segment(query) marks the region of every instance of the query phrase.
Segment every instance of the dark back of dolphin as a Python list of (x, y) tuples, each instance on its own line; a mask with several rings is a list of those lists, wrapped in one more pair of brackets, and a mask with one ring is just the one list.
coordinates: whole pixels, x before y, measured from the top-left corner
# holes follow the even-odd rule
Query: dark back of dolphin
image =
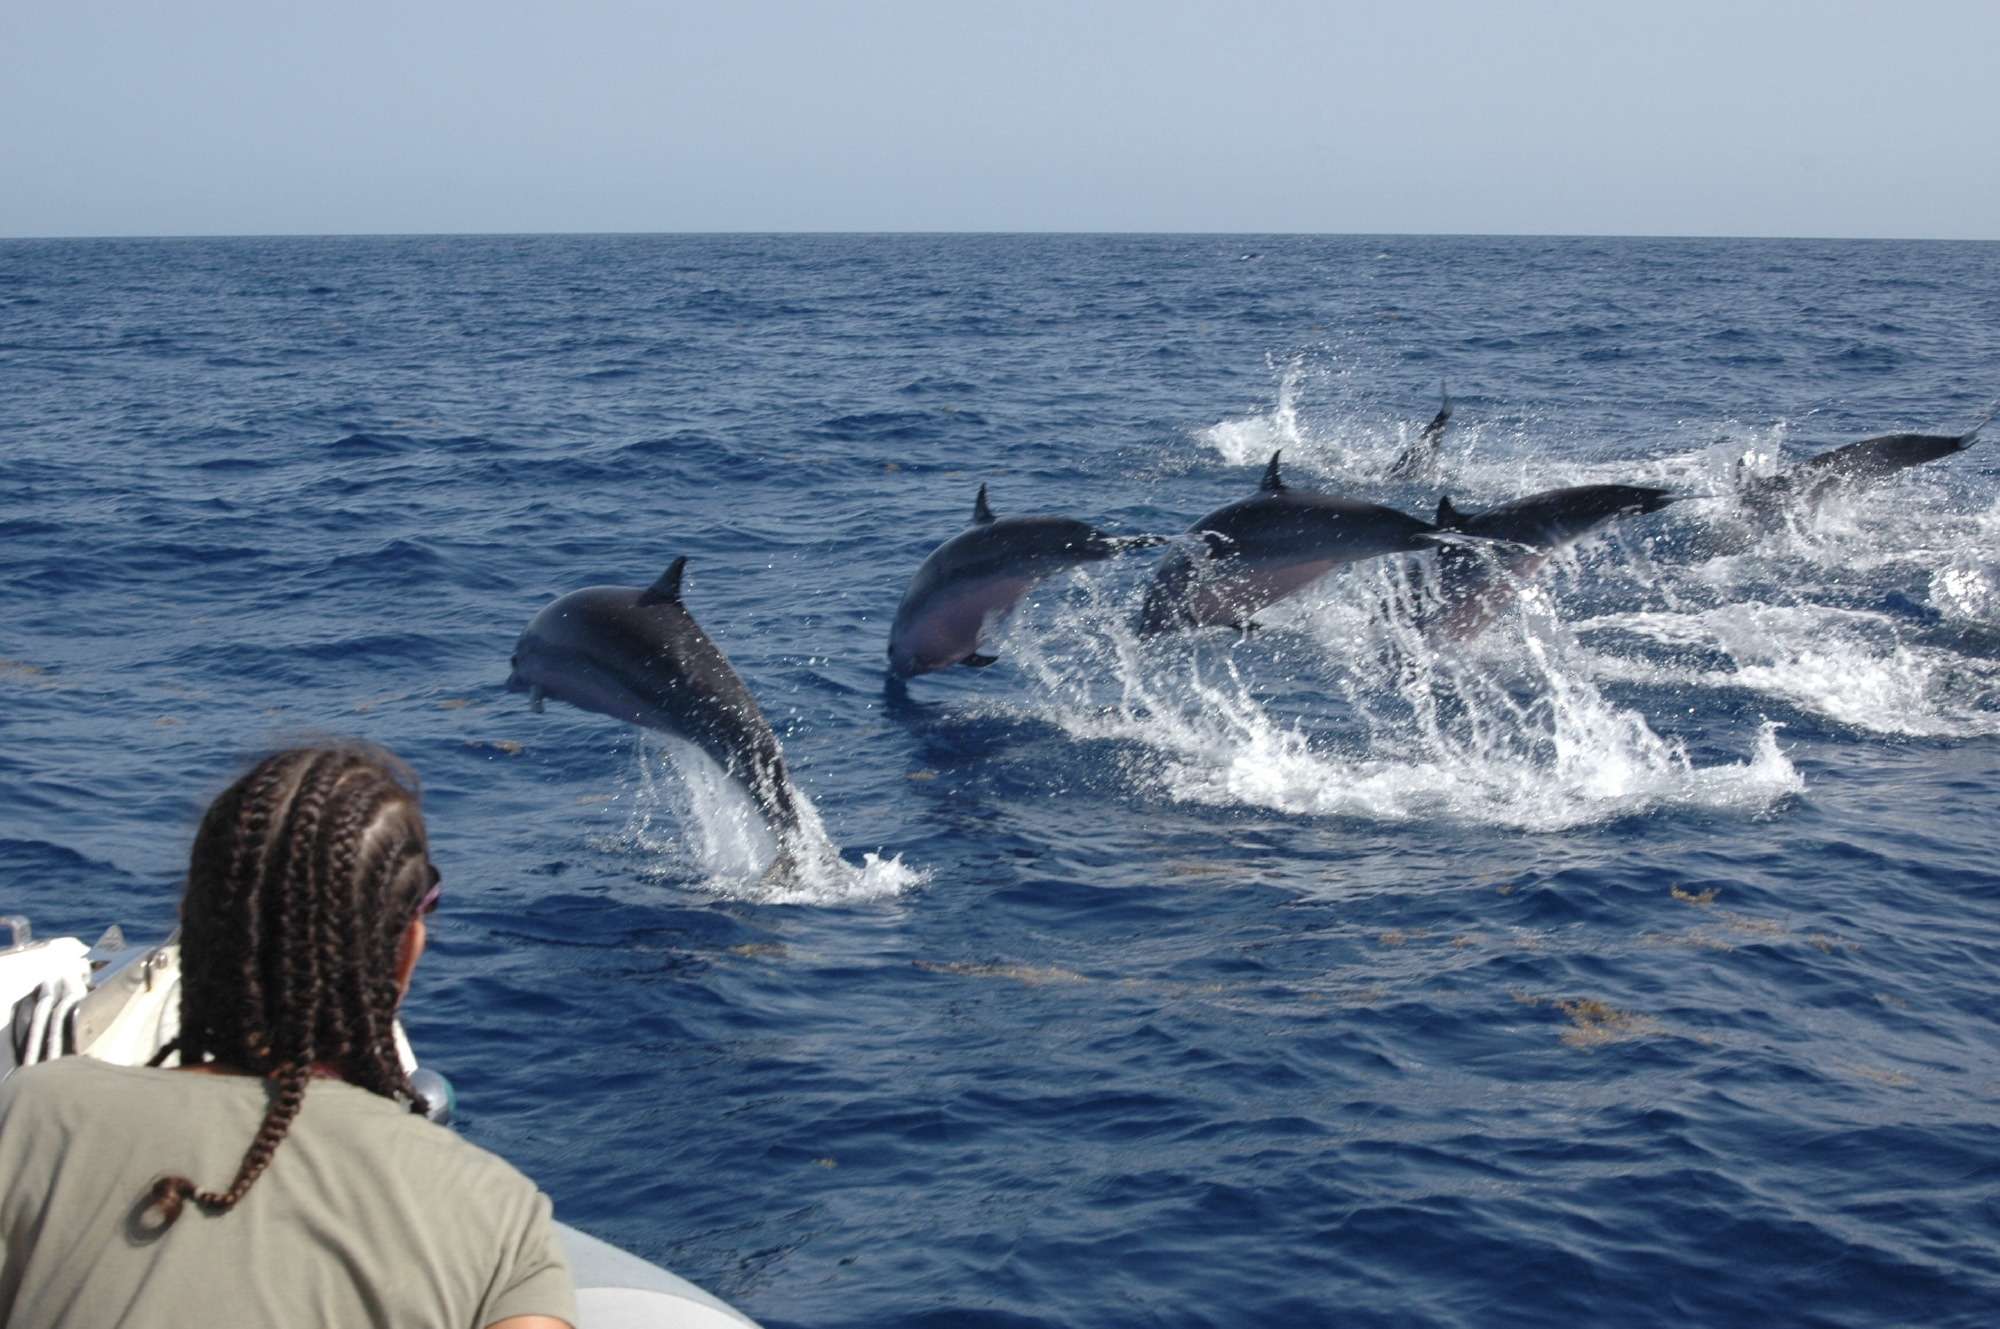
[(1599, 484), (1550, 489), (1469, 515), (1459, 513), (1446, 497), (1440, 500), (1437, 516), (1437, 529), (1546, 549), (1558, 548), (1577, 541), (1618, 515), (1652, 513), (1676, 500), (1668, 490), (1642, 486)]
[(1198, 539), (1177, 543), (1158, 564), (1133, 627), (1142, 637), (1188, 627), (1247, 624), (1257, 610), (1287, 597), (1336, 566), (1377, 556), (1426, 548), (1432, 525), (1389, 507), (1337, 496), (1292, 490), (1279, 477), (1279, 453), (1274, 453), (1256, 495), (1223, 506), (1196, 521), (1188, 531)]
[(1739, 496), (1754, 513), (1768, 516), (1792, 502), (1817, 503), (1837, 486), (1878, 482), (1904, 469), (1934, 461), (1966, 449), (1994, 416), (1990, 413), (1961, 435), (1898, 433), (1870, 438), (1821, 452), (1788, 471), (1749, 480), (1740, 485)]
[(515, 650), (508, 689), (528, 692), (538, 704), (544, 694), (591, 711), (683, 738), (703, 750), (748, 791), (774, 830), (789, 832), (799, 829), (799, 812), (778, 739), (740, 677), (681, 602), (681, 582), (686, 560), (682, 556), (650, 587), (599, 586), (568, 593), (544, 608), (522, 633)]
[(1051, 516), (996, 518), (988, 503), (986, 486), (981, 484), (976, 498), (972, 526), (934, 549), (914, 575), (892, 623), (887, 649), (892, 673), (901, 679), (963, 663), (979, 666), (994, 663), (993, 657), (976, 654), (980, 633), (988, 623), (1008, 613), (1038, 581), (1074, 566), (1106, 559), (1126, 550), (1165, 543), (1162, 536), (1112, 537), (1083, 521)]
[(1440, 531), (1456, 531), (1494, 543), (1483, 545), (1444, 545), (1438, 555), (1436, 604), (1422, 616), (1427, 631), (1463, 640), (1476, 634), (1512, 600), (1516, 584), (1534, 574), (1554, 551), (1579, 541), (1620, 515), (1652, 513), (1677, 500), (1669, 491), (1652, 487), (1604, 484), (1551, 489), (1469, 515), (1458, 512), (1447, 497), (1439, 501), (1436, 524)]

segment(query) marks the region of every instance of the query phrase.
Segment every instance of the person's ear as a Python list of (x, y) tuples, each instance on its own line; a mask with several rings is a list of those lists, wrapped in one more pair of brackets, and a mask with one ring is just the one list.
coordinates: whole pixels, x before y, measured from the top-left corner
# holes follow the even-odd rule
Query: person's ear
[(419, 914), (413, 918), (403, 934), (398, 947), (395, 976), (399, 1003), (407, 993), (414, 970), (427, 944), (427, 928), (423, 915)]

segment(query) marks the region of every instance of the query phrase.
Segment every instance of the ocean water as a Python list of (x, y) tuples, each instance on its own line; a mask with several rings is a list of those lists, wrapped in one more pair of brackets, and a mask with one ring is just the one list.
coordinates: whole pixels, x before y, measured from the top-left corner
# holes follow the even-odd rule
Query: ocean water
[[(567, 1220), (671, 1266), (773, 1326), (1699, 1325), (1986, 1326), (2000, 1319), (2000, 439), (1760, 531), (1727, 498), (1731, 476), (1887, 430), (1963, 431), (2000, 392), (2000, 246), (1984, 244), (1366, 237), (667, 236), (0, 242), (0, 904), (51, 931), (164, 933), (197, 811), (255, 752), (305, 735), (359, 734), (397, 747), (422, 771), (446, 895), (406, 1018), (420, 1054), (458, 1083), (465, 1132), (538, 1178)], [(993, 637), (1000, 664), (883, 687), (886, 625), (921, 558), (966, 525), (981, 481), (999, 513), (1078, 515), (1117, 533), (1171, 532), (1251, 488), (1276, 448), (1292, 483), (1429, 511), (1590, 481), (1660, 484), (1692, 497), (1566, 554), (1480, 639), (1434, 648), (1394, 608), (1422, 559), (1365, 563), (1262, 615), (1262, 630), (1138, 644), (1125, 629), (1148, 554), (1049, 581)], [(515, 634), (549, 597), (590, 583), (644, 584), (685, 553), (687, 602), (762, 700), (839, 861), (783, 889), (759, 882), (764, 845), (729, 788), (665, 740), (502, 690)], [(1458, 405), (1434, 483), (1389, 482), (1386, 465), (1435, 409), (1441, 379)]]

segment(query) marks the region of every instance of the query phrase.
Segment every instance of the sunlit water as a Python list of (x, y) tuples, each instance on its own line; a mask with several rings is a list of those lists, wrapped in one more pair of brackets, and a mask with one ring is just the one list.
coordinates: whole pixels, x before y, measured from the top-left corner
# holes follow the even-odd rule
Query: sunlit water
[[(447, 896), (408, 1016), (420, 1052), (459, 1083), (467, 1133), (537, 1177), (569, 1220), (668, 1264), (773, 1325), (1988, 1325), (2000, 1300), (2000, 1051), (1989, 1000), (2000, 952), (2000, 440), (1765, 528), (1732, 501), (1735, 481), (1873, 432), (1967, 428), (2000, 389), (2000, 248), (1984, 245), (1361, 238), (635, 237), (0, 243), (0, 903), (51, 930), (164, 932), (194, 815), (251, 752), (304, 735), (356, 732), (397, 746), (423, 771)], [(1251, 489), (1275, 449), (1290, 481), (1429, 513), (1581, 482), (1654, 483), (1687, 497), (1557, 557), (1482, 636), (1447, 643), (1417, 626), (1429, 556), (1347, 568), (1238, 633), (1140, 642), (1128, 628), (1151, 554), (1049, 580), (990, 639), (1002, 663), (884, 686), (884, 638), (905, 582), (931, 547), (966, 526), (980, 481), (1000, 513), (1085, 516), (1113, 533), (1172, 532)], [(502, 690), (515, 633), (549, 597), (586, 584), (646, 582), (687, 553), (686, 603), (744, 675), (785, 744), (806, 822), (792, 871), (740, 791), (688, 745)], [(1437, 406), (1441, 379), (1457, 403), (1433, 485), (1384, 478)]]

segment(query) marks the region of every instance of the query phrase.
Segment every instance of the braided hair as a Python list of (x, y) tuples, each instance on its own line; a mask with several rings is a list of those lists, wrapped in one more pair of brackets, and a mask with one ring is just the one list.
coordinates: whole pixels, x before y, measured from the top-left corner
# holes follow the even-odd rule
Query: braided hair
[(173, 1225), (189, 1199), (211, 1214), (232, 1210), (263, 1172), (297, 1116), (316, 1066), (372, 1092), (422, 1107), (398, 1058), (392, 1029), (400, 995), (397, 970), (401, 940), (434, 879), (414, 774), (387, 750), (352, 743), (285, 750), (263, 759), (210, 805), (195, 839), (182, 911), (181, 1065), (212, 1063), (262, 1077), (270, 1097), (266, 1113), (227, 1190), (204, 1190), (182, 1175), (162, 1175), (140, 1202), (137, 1218), (155, 1233)]

